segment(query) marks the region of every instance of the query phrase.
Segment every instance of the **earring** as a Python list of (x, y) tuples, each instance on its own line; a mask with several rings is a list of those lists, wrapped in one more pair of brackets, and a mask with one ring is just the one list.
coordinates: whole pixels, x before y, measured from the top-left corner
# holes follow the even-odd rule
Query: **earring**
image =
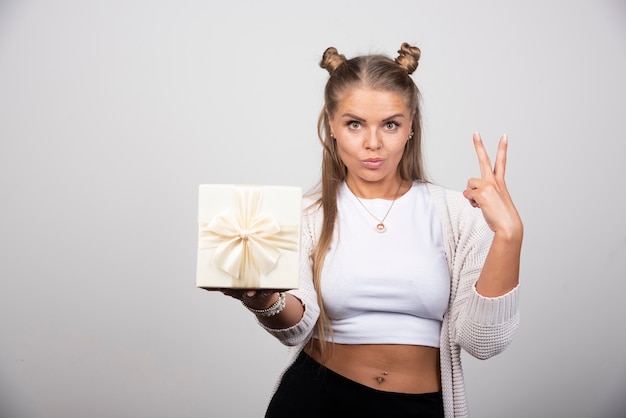
[(409, 135), (408, 140), (412, 139), (414, 135), (414, 131), (412, 130)]

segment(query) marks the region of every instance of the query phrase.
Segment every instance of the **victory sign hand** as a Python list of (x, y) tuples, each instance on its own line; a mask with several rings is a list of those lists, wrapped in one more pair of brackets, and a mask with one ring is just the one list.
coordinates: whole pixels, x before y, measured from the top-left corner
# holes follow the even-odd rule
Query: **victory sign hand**
[(508, 140), (506, 134), (501, 137), (498, 146), (495, 163), (493, 167), (481, 137), (478, 133), (474, 133), (473, 138), (475, 148), (479, 163), (481, 174), (481, 178), (472, 178), (468, 180), (467, 187), (463, 194), (473, 206), (481, 209), (488, 225), (494, 233), (511, 237), (521, 233), (523, 228), (521, 219), (509, 194), (505, 181), (505, 175)]

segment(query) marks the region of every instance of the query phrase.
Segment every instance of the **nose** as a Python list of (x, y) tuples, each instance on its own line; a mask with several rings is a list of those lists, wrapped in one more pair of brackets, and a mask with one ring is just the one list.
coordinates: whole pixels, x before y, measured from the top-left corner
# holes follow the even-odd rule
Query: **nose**
[(373, 129), (368, 130), (365, 136), (364, 141), (364, 146), (369, 150), (377, 150), (382, 148), (382, 141), (376, 129), (372, 128)]

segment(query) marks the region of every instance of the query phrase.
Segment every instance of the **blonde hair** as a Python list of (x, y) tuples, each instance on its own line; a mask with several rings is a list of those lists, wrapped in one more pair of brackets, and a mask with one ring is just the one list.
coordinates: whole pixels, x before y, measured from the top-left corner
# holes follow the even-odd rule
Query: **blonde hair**
[(412, 124), (413, 137), (408, 141), (398, 167), (398, 173), (403, 180), (426, 182), (422, 159), (421, 140), (421, 131), (420, 92), (410, 75), (417, 69), (421, 52), (420, 49), (405, 42), (398, 51), (398, 56), (395, 60), (383, 55), (362, 55), (348, 60), (333, 47), (326, 48), (319, 65), (331, 74), (325, 86), (324, 97), (324, 105), (318, 120), (318, 135), (323, 147), (321, 178), (318, 189), (320, 195), (316, 203), (323, 209), (323, 221), (320, 236), (312, 256), (313, 279), (320, 308), (320, 315), (316, 325), (321, 356), (327, 356), (326, 335), (332, 335), (329, 318), (325, 309), (321, 295), (321, 272), (332, 238), (337, 217), (337, 195), (338, 187), (346, 178), (347, 170), (338, 153), (336, 141), (331, 136), (329, 120), (334, 114), (346, 91), (354, 87), (395, 92), (402, 96), (413, 115)]

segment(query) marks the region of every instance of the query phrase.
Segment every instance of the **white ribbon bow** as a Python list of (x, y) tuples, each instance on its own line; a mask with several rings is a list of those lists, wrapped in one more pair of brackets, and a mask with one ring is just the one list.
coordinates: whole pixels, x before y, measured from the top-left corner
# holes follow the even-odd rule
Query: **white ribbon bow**
[(276, 265), (280, 256), (280, 250), (299, 251), (299, 225), (279, 225), (275, 218), (269, 215), (260, 213), (262, 194), (260, 188), (236, 188), (235, 209), (214, 217), (209, 223), (201, 223), (199, 227), (199, 249), (215, 249), (212, 258), (215, 265), (237, 280), (236, 287), (243, 288), (258, 288), (260, 283), (260, 277), (270, 272)]

